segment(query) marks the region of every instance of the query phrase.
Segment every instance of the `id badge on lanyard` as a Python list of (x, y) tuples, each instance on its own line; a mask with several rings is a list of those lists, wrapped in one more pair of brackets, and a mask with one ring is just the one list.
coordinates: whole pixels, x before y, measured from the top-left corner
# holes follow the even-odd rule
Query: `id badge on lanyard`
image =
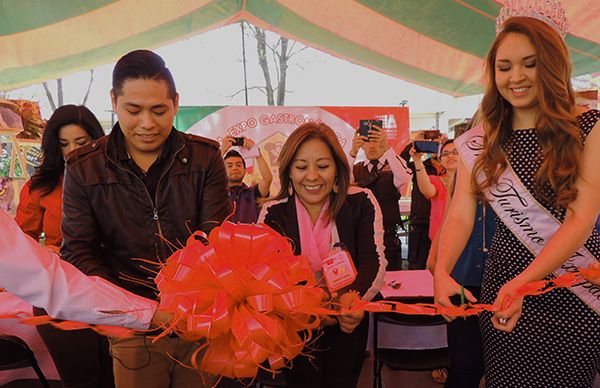
[(334, 292), (351, 284), (354, 282), (357, 276), (357, 272), (353, 261), (349, 253), (341, 248), (335, 246), (339, 238), (335, 224), (332, 229), (332, 238), (334, 249), (333, 247), (327, 258), (322, 261), (322, 270), (328, 290)]

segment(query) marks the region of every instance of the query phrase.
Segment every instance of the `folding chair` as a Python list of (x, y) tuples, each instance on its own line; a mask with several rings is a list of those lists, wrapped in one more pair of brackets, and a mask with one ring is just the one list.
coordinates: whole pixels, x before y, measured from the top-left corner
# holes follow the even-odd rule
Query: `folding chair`
[[(380, 348), (378, 344), (378, 321), (401, 326), (430, 326), (447, 325), (442, 316), (408, 315), (396, 313), (373, 313), (373, 345), (374, 353), (373, 372), (374, 376), (373, 385), (374, 388), (382, 388), (382, 382), (381, 375), (383, 364), (387, 365), (391, 370), (424, 371), (433, 370), (449, 366), (450, 360), (449, 352), (447, 347), (428, 349), (396, 349)], [(396, 300), (406, 303), (431, 303), (433, 298), (402, 298)]]
[(20, 338), (16, 336), (0, 334), (0, 370), (7, 370), (18, 369), (28, 367), (32, 367), (37, 375), (42, 385), (47, 388), (51, 388), (49, 384), (41, 370), (33, 353), (27, 344)]

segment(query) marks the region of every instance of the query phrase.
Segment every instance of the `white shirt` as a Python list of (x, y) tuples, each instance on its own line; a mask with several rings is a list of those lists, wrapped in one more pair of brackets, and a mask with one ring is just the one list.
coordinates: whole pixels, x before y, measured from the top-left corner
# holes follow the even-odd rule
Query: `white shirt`
[[(411, 181), (412, 177), (412, 171), (408, 166), (405, 160), (396, 154), (391, 146), (378, 160), (377, 169), (380, 170), (385, 164), (387, 162), (393, 174), (393, 182), (398, 191), (402, 193)], [(349, 155), (348, 156), (348, 161), (350, 165), (351, 181), (354, 182), (353, 170), (352, 167), (356, 159)], [(368, 164), (367, 168), (370, 173), (373, 167), (368, 160), (363, 163)]]
[(134, 294), (119, 287), (102, 278), (95, 276), (87, 276), (69, 263), (63, 260), (56, 254), (49, 251), (23, 232), (15, 221), (4, 211), (0, 209), (0, 287), (32, 305), (44, 308), (51, 317), (88, 323), (129, 327), (135, 329), (147, 329), (155, 311), (158, 306), (157, 302)]

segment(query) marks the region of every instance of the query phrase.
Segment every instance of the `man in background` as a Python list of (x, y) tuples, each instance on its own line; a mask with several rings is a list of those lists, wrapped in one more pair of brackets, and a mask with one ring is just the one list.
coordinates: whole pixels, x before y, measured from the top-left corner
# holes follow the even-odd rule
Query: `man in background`
[(401, 243), (398, 236), (399, 228), (403, 228), (399, 206), (401, 195), (411, 180), (412, 174), (405, 161), (401, 159), (389, 145), (384, 130), (374, 124), (368, 132), (368, 136), (362, 136), (356, 131), (351, 148), (349, 162), (352, 166), (360, 148), (364, 150), (367, 160), (353, 165), (353, 179), (358, 186), (370, 189), (375, 196), (381, 208), (383, 216), (385, 255), (388, 262), (387, 271), (401, 270)]
[(268, 197), (271, 183), (273, 178), (270, 168), (253, 140), (247, 137), (239, 138), (244, 143), (240, 145), (247, 152), (251, 151), (255, 152), (255, 164), (258, 168), (262, 178), (256, 183), (248, 187), (243, 181), (247, 171), (245, 159), (238, 151), (231, 149), (236, 140), (234, 137), (228, 136), (223, 139), (221, 152), (223, 153), (229, 184), (231, 201), (235, 206), (235, 212), (230, 219), (232, 222), (253, 223), (257, 221), (259, 213), (258, 199)]

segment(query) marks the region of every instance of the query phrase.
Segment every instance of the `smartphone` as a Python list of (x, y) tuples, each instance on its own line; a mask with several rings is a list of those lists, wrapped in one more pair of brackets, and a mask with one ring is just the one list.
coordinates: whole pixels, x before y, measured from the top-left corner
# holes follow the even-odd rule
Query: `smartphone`
[(366, 120), (360, 120), (359, 129), (359, 135), (362, 136), (368, 137), (368, 131), (371, 130), (379, 130), (376, 128), (371, 127), (374, 125), (379, 127), (380, 128), (384, 127), (383, 126), (383, 122), (384, 121), (380, 120), (364, 119)]
[(427, 141), (417, 140), (412, 144), (414, 144), (414, 148), (416, 152), (422, 153), (437, 154), (439, 151), (440, 143), (432, 141)]
[(234, 137), (233, 146), (238, 146), (243, 147), (244, 145), (244, 137)]
[(424, 132), (423, 130), (424, 138), (424, 139), (428, 140), (440, 138), (441, 134), (439, 130), (425, 130)]

